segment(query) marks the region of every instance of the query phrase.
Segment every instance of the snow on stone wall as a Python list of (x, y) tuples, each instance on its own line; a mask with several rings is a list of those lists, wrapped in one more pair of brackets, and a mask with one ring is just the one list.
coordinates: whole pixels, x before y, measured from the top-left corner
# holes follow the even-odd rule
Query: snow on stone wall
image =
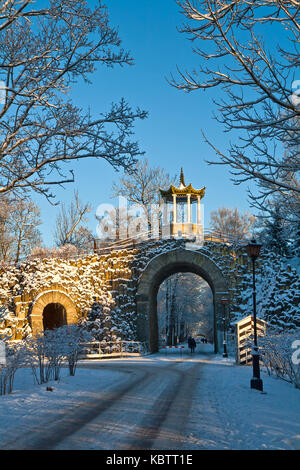
[[(40, 295), (51, 290), (65, 293), (75, 305), (78, 312), (78, 320), (95, 333), (95, 337), (109, 340), (118, 338), (136, 339), (136, 293), (139, 277), (151, 259), (163, 253), (184, 246), (184, 240), (171, 240), (149, 241), (130, 249), (117, 250), (105, 255), (90, 255), (83, 258), (70, 260), (57, 258), (28, 260), (18, 266), (11, 267), (0, 275), (0, 295), (1, 299), (0, 324), (1, 333), (10, 333), (13, 339), (21, 339), (31, 333), (32, 322), (30, 316), (33, 306)], [(258, 264), (257, 285), (258, 315), (280, 328), (284, 327), (293, 328), (299, 326), (299, 287), (300, 279), (296, 269), (269, 253), (264, 252)], [(201, 250), (216, 263), (228, 280), (231, 304), (230, 309), (232, 322), (252, 313), (251, 275), (250, 266), (245, 250), (218, 243), (207, 242)]]
[(155, 241), (142, 244), (136, 249), (115, 250), (108, 255), (91, 255), (75, 260), (69, 260), (57, 258), (28, 260), (16, 267), (8, 268), (0, 277), (0, 295), (4, 313), (0, 317), (0, 328), (11, 332), (13, 339), (20, 339), (29, 333), (31, 324), (30, 317), (32, 308), (41, 294), (50, 291), (64, 292), (76, 306), (79, 320), (88, 319), (89, 315), (93, 316), (93, 309), (98, 308), (104, 314), (100, 328), (113, 331), (117, 336), (135, 340), (135, 318), (136, 312), (135, 297), (138, 279), (141, 273), (152, 257), (163, 252), (183, 245), (180, 241), (171, 240), (169, 241)]

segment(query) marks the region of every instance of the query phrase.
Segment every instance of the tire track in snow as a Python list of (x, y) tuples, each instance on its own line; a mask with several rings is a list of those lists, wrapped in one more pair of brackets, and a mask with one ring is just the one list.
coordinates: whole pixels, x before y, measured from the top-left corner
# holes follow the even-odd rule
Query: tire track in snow
[[(26, 450), (48, 450), (52, 449), (61, 441), (81, 429), (86, 423), (90, 421), (110, 407), (132, 389), (144, 381), (148, 373), (140, 371), (136, 371), (138, 376), (133, 382), (130, 376), (124, 384), (119, 383), (103, 393), (96, 402), (91, 400), (76, 406), (67, 412), (64, 416), (53, 423), (44, 424), (42, 429), (33, 429), (24, 436), (19, 436), (14, 440), (5, 443), (5, 449)], [(126, 372), (126, 367), (121, 367), (121, 371)]]
[(146, 449), (180, 449), (184, 443), (184, 430), (192, 402), (196, 385), (196, 381), (199, 377), (198, 371), (200, 366), (196, 364), (187, 369), (179, 370), (167, 370), (173, 374), (172, 383), (168, 384), (165, 390), (158, 396), (153, 405), (150, 414), (147, 414), (141, 425), (143, 432), (131, 437), (131, 441), (130, 446), (126, 448), (139, 450)]
[[(125, 383), (119, 383), (99, 394), (99, 399), (86, 402), (76, 406), (57, 421), (44, 425), (42, 429), (33, 429), (25, 436), (20, 436), (12, 441), (6, 443), (5, 449), (20, 449), (37, 450), (89, 448), (104, 449), (119, 449), (180, 448), (180, 443), (183, 438), (183, 429), (188, 413), (192, 398), (193, 385), (191, 379), (195, 365), (181, 370), (174, 367), (186, 361), (179, 360), (166, 366), (117, 364), (114, 366), (102, 363), (100, 367), (95, 364), (87, 364), (85, 368), (99, 368), (103, 367), (122, 372), (130, 372), (128, 379)], [(131, 373), (135, 374), (136, 378), (131, 377)]]
[[(130, 390), (118, 401), (112, 406), (96, 417), (78, 432), (58, 444), (57, 449), (97, 449), (108, 450), (132, 449), (132, 441), (136, 440), (136, 436), (142, 437), (147, 435), (152, 440), (156, 434), (152, 434), (152, 430), (157, 430), (162, 421), (165, 417), (168, 406), (170, 391), (174, 390), (174, 380), (171, 380), (171, 376), (176, 378), (180, 376), (180, 372), (174, 370), (174, 366), (182, 361), (175, 361), (167, 366), (159, 367), (151, 364), (146, 366), (147, 376), (135, 387)], [(145, 371), (145, 365), (133, 365), (132, 370), (142, 367)]]

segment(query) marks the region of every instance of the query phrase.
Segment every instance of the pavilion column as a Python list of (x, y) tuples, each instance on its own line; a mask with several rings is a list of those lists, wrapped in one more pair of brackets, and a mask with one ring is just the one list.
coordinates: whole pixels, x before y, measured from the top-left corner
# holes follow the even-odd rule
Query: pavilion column
[(176, 224), (177, 222), (177, 199), (176, 194), (173, 194), (173, 224)]
[(201, 225), (201, 200), (200, 196), (197, 196), (197, 224)]
[(168, 222), (167, 218), (168, 212), (168, 207), (167, 202), (165, 198), (163, 198), (163, 225), (165, 225), (166, 226)]
[(191, 223), (191, 195), (189, 194), (187, 194), (187, 223)]

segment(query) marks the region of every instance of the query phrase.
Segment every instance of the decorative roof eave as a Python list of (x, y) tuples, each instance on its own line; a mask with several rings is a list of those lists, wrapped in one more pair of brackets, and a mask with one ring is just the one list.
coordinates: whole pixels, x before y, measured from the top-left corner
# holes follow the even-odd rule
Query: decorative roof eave
[(174, 194), (178, 196), (187, 196), (188, 194), (192, 196), (196, 197), (200, 196), (201, 200), (204, 196), (206, 187), (201, 188), (203, 189), (198, 190), (194, 189), (192, 185), (190, 183), (189, 185), (184, 187), (185, 188), (177, 188), (173, 185), (171, 184), (170, 188), (168, 190), (164, 190), (160, 189), (161, 196), (167, 198), (171, 196)]

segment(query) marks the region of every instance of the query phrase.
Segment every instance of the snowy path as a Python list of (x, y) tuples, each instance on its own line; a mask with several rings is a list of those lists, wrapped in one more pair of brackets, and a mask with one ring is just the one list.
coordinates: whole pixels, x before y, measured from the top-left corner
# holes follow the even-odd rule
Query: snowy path
[(20, 374), (15, 393), (0, 398), (0, 449), (107, 449), (111, 450), (140, 449), (185, 449), (189, 450), (204, 449), (300, 449), (300, 392), (287, 383), (263, 375), (265, 394), (249, 389), (251, 367), (236, 367), (231, 361), (209, 353), (192, 355), (155, 355), (142, 358), (88, 362), (82, 363), (75, 377), (64, 376), (59, 383), (53, 382), (54, 392), (46, 392), (45, 386), (29, 385), (29, 375)]
[[(184, 363), (175, 361), (169, 365), (153, 364), (135, 364), (129, 365), (115, 364), (115, 370), (132, 374), (131, 380), (111, 388), (106, 394), (100, 393), (98, 399), (81, 407), (74, 414), (63, 419), (52, 428), (48, 428), (42, 437), (32, 442), (25, 448), (38, 449), (147, 449), (153, 448), (170, 449), (180, 448), (183, 444), (184, 438), (184, 426), (192, 402), (191, 381), (195, 380), (195, 369), (199, 369), (199, 364), (185, 363), (183, 368), (177, 367)], [(108, 365), (102, 364), (86, 366), (105, 369)]]
[[(0, 432), (0, 448), (11, 449), (120, 449), (179, 448), (183, 445), (184, 435), (183, 431), (192, 401), (192, 392), (200, 364), (191, 362), (189, 356), (181, 358), (176, 357), (163, 357), (91, 362), (81, 365), (82, 369), (76, 373), (98, 374), (98, 381), (94, 380), (94, 391), (86, 394), (82, 390), (76, 400), (72, 402), (72, 393), (68, 393), (69, 403), (62, 402), (62, 396), (57, 397), (57, 409), (51, 400), (64, 384), (55, 384), (57, 391), (48, 394), (44, 390), (46, 386), (39, 386), (41, 406), (46, 399), (50, 400), (48, 409), (36, 410), (32, 410), (31, 403), (39, 404), (38, 397), (30, 395), (28, 402), (22, 397), (24, 415), (20, 415), (20, 409), (15, 410), (17, 424), (6, 416), (7, 427)], [(15, 403), (17, 398), (12, 396), (1, 397), (9, 404)], [(107, 384), (100, 379), (106, 375)], [(117, 375), (118, 380), (112, 381), (113, 375)]]

